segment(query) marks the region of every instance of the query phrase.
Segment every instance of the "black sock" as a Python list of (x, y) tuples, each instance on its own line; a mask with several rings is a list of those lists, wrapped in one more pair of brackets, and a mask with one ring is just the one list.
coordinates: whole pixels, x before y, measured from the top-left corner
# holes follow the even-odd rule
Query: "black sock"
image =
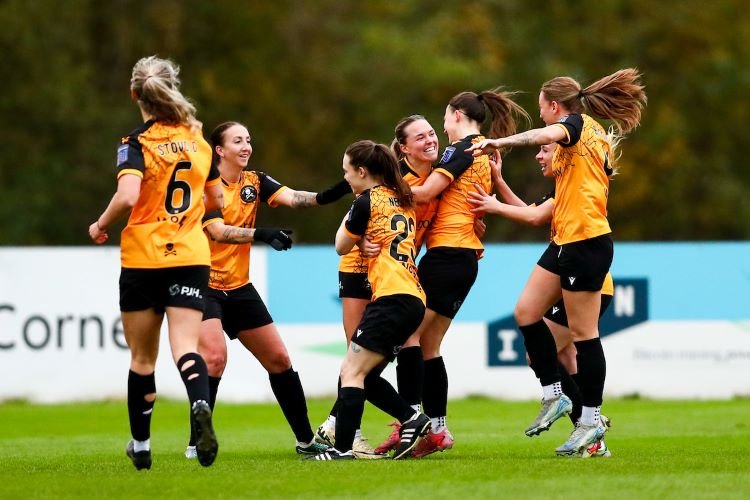
[(213, 412), (214, 411), (219, 385), (222, 377), (214, 377), (209, 375), (208, 379), (209, 383), (209, 404)]
[(412, 416), (414, 411), (411, 407), (399, 394), (388, 381), (381, 376), (382, 370), (376, 369), (366, 376), (364, 383), (365, 396), (368, 401), (380, 410), (402, 422)]
[(575, 375), (570, 375), (562, 364), (558, 363), (558, 369), (561, 379), (561, 385), (563, 393), (569, 397), (573, 404), (573, 408), (569, 416), (574, 425), (578, 420), (581, 414), (581, 395), (580, 390), (575, 380)]
[(356, 430), (360, 428), (365, 401), (365, 390), (355, 387), (342, 387), (339, 394), (339, 406), (335, 432), (336, 440), (336, 450), (343, 452), (350, 451), (352, 448)]
[(447, 416), (447, 407), (448, 379), (443, 357), (438, 357), (424, 361), (424, 374), (423, 405), (424, 413), (431, 417), (436, 417)]
[(282, 411), (294, 434), (298, 442), (305, 443), (309, 443), (313, 438), (313, 433), (309, 422), (305, 396), (298, 374), (292, 367), (284, 372), (276, 374), (269, 374), (270, 385)]
[(420, 346), (414, 346), (402, 349), (397, 356), (398, 363), (396, 368), (397, 382), (399, 393), (410, 406), (421, 404), (425, 370), (424, 361), (422, 355), (422, 350)]
[(339, 403), (338, 395), (340, 391), (341, 387), (341, 379), (339, 375), (337, 386), (336, 399), (329, 413), (330, 416), (337, 417), (338, 413), (338, 409)]
[[(180, 375), (185, 385), (191, 406), (198, 400), (202, 400), (208, 403), (210, 398), (207, 368), (204, 360), (199, 353), (186, 353), (178, 360), (177, 365)], [(192, 364), (188, 363), (191, 361), (195, 362)]]
[[(219, 384), (221, 380), (221, 377), (215, 377), (208, 375), (209, 389), (209, 396), (210, 400), (208, 402), (210, 407), (213, 413), (215, 405), (218, 389)], [(195, 430), (192, 424), (192, 412), (191, 415), (191, 431), (189, 443), (190, 446), (194, 446), (196, 438)]]
[(557, 351), (554, 339), (551, 332), (543, 320), (540, 320), (535, 323), (524, 326), (518, 326), (523, 335), (525, 347), (530, 359), (530, 366), (539, 380), (542, 386), (550, 385), (556, 382), (560, 382), (560, 375), (557, 368), (558, 363), (557, 358)]
[(150, 438), (150, 425), (154, 401), (147, 401), (144, 396), (156, 393), (154, 372), (149, 375), (140, 375), (130, 370), (128, 378), (128, 387), (127, 402), (131, 434), (134, 439), (140, 441), (144, 441)]
[(573, 409), (570, 415), (571, 420), (575, 425), (580, 418), (582, 411), (582, 395), (581, 397), (579, 382), (578, 377), (578, 373), (570, 375), (570, 376), (575, 384), (577, 391), (578, 403), (574, 402), (573, 405)]
[(606, 375), (606, 362), (600, 339), (601, 338), (596, 338), (577, 342), (576, 341), (578, 374), (577, 380), (580, 388), (582, 399), (582, 405), (589, 407), (594, 407), (601, 406), (603, 398), (603, 392)]

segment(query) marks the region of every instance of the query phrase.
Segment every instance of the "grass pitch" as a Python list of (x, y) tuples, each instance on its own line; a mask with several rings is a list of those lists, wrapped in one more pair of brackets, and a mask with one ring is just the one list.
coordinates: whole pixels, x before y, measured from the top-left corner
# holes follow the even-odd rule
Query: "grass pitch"
[[(558, 421), (550, 431), (531, 439), (522, 432), (538, 411), (538, 402), (510, 402), (471, 398), (449, 403), (449, 425), (457, 441), (454, 449), (419, 460), (394, 461), (302, 462), (294, 451), (294, 440), (276, 404), (236, 405), (218, 403), (215, 422), (221, 450), (214, 466), (205, 469), (182, 455), (187, 439), (187, 403), (157, 401), (152, 428), (153, 470), (137, 472), (123, 453), (129, 434), (125, 402), (109, 402), (51, 406), (10, 403), (0, 405), (0, 497), (5, 498), (289, 498), (543, 498), (547, 499), (624, 498), (750, 498), (750, 400), (712, 401), (607, 400), (603, 411), (614, 421), (606, 440), (614, 457), (585, 460), (555, 457), (554, 448), (566, 439), (572, 427), (568, 419)], [(389, 433), (388, 418), (368, 405), (363, 423), (364, 432), (375, 445)], [(308, 402), (313, 429), (323, 420), (332, 402), (319, 400)]]

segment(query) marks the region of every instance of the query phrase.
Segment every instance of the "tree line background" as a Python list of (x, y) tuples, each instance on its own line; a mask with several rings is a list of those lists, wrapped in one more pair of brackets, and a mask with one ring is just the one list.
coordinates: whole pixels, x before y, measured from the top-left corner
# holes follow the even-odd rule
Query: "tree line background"
[[(348, 143), (365, 138), (390, 143), (396, 121), (417, 112), (428, 118), (446, 146), (441, 120), (448, 100), (459, 91), (502, 88), (524, 92), (517, 98), (539, 125), (537, 99), (540, 84), (554, 76), (569, 75), (586, 85), (623, 67), (641, 69), (649, 98), (640, 127), (623, 142), (620, 174), (612, 182), (608, 206), (616, 240), (659, 241), (682, 240), (742, 240), (750, 238), (750, 173), (745, 155), (750, 117), (750, 13), (741, 0), (690, 0), (655, 2), (651, 0), (604, 0), (575, 2), (552, 0), (398, 1), (308, 0), (244, 1), (206, 0), (0, 0), (0, 72), (3, 76), (0, 98), (0, 245), (88, 245), (87, 227), (106, 205), (115, 189), (114, 162), (119, 138), (140, 124), (140, 114), (128, 95), (131, 66), (141, 57), (154, 54), (175, 60), (181, 67), (182, 91), (196, 104), (206, 137), (217, 124), (230, 119), (246, 123), (253, 138), (254, 153), (249, 165), (296, 189), (318, 191), (341, 178), (341, 156)], [(297, 243), (330, 243), (349, 202), (305, 212), (262, 206), (257, 225), (293, 227)], [(534, 160), (535, 148), (515, 149), (504, 159), (504, 176), (521, 197), (531, 202), (550, 188)], [(487, 242), (541, 241), (545, 232), (495, 218), (488, 221)]]

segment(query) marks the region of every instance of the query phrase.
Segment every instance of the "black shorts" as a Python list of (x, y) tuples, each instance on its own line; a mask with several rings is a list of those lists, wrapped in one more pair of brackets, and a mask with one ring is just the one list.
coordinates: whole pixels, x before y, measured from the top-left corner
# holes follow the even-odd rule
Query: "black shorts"
[(419, 298), (408, 294), (397, 294), (378, 298), (374, 301), (367, 304), (361, 320), (351, 341), (368, 350), (382, 354), (389, 362), (393, 361), (404, 343), (419, 326), (424, 316), (425, 306)]
[(206, 305), (203, 320), (217, 318), (221, 320), (222, 328), (230, 339), (236, 339), (239, 333), (243, 331), (261, 327), (273, 323), (273, 319), (252, 283), (249, 283), (237, 289), (225, 291), (209, 288), (207, 294)]
[(120, 299), (120, 311), (125, 312), (130, 312), (154, 309), (156, 313), (164, 313), (166, 307), (182, 307), (203, 311), (206, 292), (208, 287), (209, 266), (179, 266), (181, 267), (146, 269), (122, 268), (119, 281)]
[(341, 272), (338, 273), (339, 281), (339, 298), (353, 298), (370, 300), (372, 296), (372, 292), (367, 273), (355, 273)]
[(597, 237), (566, 244), (559, 246), (551, 242), (537, 263), (541, 267), (560, 276), (561, 287), (566, 290), (575, 292), (580, 291), (597, 291), (601, 290), (606, 275), (609, 271), (613, 258), (613, 243), (609, 233)]
[(475, 281), (478, 273), (478, 264), (476, 250), (460, 248), (438, 247), (428, 250), (419, 262), (418, 269), (419, 280), (426, 294), (428, 308), (446, 317), (453, 319), (462, 305)]
[[(555, 323), (565, 327), (569, 326), (566, 312), (562, 298), (551, 307), (544, 315), (544, 317)], [(601, 294), (601, 304), (599, 317), (601, 318), (609, 307), (613, 297), (610, 295)]]

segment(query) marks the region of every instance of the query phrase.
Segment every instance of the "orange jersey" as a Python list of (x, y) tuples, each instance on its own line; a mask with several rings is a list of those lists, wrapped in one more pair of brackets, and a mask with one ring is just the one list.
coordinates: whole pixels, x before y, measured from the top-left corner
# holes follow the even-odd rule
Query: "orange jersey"
[(361, 253), (358, 246), (356, 244), (351, 251), (340, 258), (338, 270), (341, 272), (363, 274), (368, 273), (368, 260)]
[(610, 153), (610, 147), (604, 128), (586, 114), (573, 114), (563, 118), (557, 125), (566, 130), (567, 140), (560, 143), (553, 156), (553, 173), (556, 179), (556, 201), (552, 224), (553, 240), (558, 245), (589, 239), (611, 232), (607, 217), (607, 204), (610, 170), (608, 158)]
[(416, 224), (414, 210), (400, 207), (394, 191), (386, 186), (375, 186), (361, 194), (354, 202), (347, 216), (344, 227), (350, 237), (358, 239), (365, 235), (382, 249), (376, 257), (368, 258), (368, 278), (373, 290), (373, 300), (385, 296), (397, 294), (407, 294), (419, 297), (424, 303), (425, 295), (417, 278), (415, 237)]
[[(439, 201), (437, 198), (425, 203), (415, 205), (416, 227), (415, 242), (418, 254), (420, 250), (426, 234), (430, 227), (437, 212)], [(421, 177), (412, 168), (406, 159), (402, 159), (400, 163), (401, 171), (402, 176), (410, 187), (419, 186), (423, 185), (426, 180), (427, 176)]]
[(451, 183), (441, 194), (437, 212), (427, 235), (427, 248), (443, 247), (477, 249), (477, 256), (481, 256), (483, 245), (474, 230), (475, 215), (471, 212), (472, 207), (467, 200), (467, 193), (474, 190), (474, 183), (481, 185), (486, 192), (492, 191), (491, 170), (487, 154), (476, 157), (464, 150), (485, 138), (480, 135), (471, 135), (454, 143), (446, 148), (440, 161), (434, 170), (450, 178)]
[(219, 183), (219, 173), (211, 163), (211, 148), (199, 132), (186, 125), (173, 125), (150, 120), (124, 138), (117, 154), (117, 178), (128, 174), (137, 175), (142, 179), (139, 197), (121, 234), (121, 262), (123, 268), (164, 268), (194, 265), (209, 265), (210, 261), (208, 242), (201, 229), (200, 221), (204, 214), (203, 197), (205, 186)]
[[(416, 223), (415, 242), (418, 256), (422, 243), (436, 213), (439, 200), (435, 199), (427, 203), (416, 205), (415, 209)], [(360, 254), (359, 247), (355, 246), (349, 253), (341, 257), (338, 270), (341, 272), (354, 273), (367, 273), (367, 259)], [(401, 173), (405, 181), (411, 186), (419, 186), (425, 183), (426, 177), (420, 177), (411, 167), (406, 159), (400, 160)]]
[[(225, 224), (238, 227), (254, 228), (259, 202), (265, 202), (274, 207), (274, 201), (279, 194), (287, 188), (263, 172), (251, 171), (242, 171), (238, 182), (230, 183), (222, 179), (224, 190), (224, 207), (221, 213), (209, 213), (204, 218), (203, 228), (222, 219)], [(232, 290), (249, 283), (250, 255), (251, 243), (238, 244), (220, 243), (210, 239), (211, 266), (209, 287), (220, 290)]]

